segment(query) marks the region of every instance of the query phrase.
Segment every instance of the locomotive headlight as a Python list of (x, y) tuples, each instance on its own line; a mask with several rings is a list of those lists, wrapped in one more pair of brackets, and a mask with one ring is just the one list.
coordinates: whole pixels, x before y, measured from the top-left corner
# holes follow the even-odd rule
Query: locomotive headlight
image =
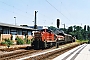
[(61, 40), (61, 38), (58, 38), (58, 40)]

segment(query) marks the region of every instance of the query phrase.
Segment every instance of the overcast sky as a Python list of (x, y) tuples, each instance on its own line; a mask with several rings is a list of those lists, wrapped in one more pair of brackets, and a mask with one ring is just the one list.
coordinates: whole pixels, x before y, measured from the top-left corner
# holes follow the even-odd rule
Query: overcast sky
[(71, 25), (73, 26), (74, 25), (82, 25), (82, 26), (86, 24), (89, 25), (90, 25), (90, 0), (0, 0), (0, 22), (5, 23), (11, 24), (15, 24), (15, 20), (14, 17), (16, 17), (16, 24), (19, 25), (25, 24), (28, 25), (34, 25), (34, 12), (35, 10), (38, 11), (37, 14), (37, 25), (48, 26), (56, 26), (56, 22), (57, 18), (59, 18), (61, 22), (60, 27), (62, 26), (63, 27), (62, 23), (63, 24), (66, 24), (66, 28), (67, 27)]

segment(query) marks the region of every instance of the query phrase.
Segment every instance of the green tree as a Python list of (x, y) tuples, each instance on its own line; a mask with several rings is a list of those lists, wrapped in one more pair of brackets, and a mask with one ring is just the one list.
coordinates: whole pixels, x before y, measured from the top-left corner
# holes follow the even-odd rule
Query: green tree
[(88, 24), (87, 29), (87, 31), (86, 36), (87, 34), (87, 39), (90, 40), (90, 28)]
[[(73, 36), (76, 36), (77, 39), (82, 40), (90, 39), (90, 29), (89, 31), (90, 28), (88, 24), (87, 28), (87, 32), (86, 30), (86, 26), (85, 24), (83, 29), (81, 26), (79, 26), (73, 25), (75, 26), (71, 26), (64, 30), (64, 28), (59, 28), (59, 30), (63, 30), (64, 32)], [(52, 26), (50, 26), (49, 29), (53, 30), (53, 33), (56, 29), (58, 29)]]
[(72, 34), (73, 30), (73, 27), (71, 25), (69, 28), (68, 26), (67, 33), (68, 34)]
[(86, 25), (84, 25), (84, 31), (86, 31)]
[(73, 32), (73, 27), (71, 25), (68, 29), (68, 32)]
[(87, 26), (87, 30), (88, 32), (90, 28), (88, 27), (90, 26)]
[(84, 33), (85, 41), (87, 39), (86, 36), (86, 25), (84, 25)]

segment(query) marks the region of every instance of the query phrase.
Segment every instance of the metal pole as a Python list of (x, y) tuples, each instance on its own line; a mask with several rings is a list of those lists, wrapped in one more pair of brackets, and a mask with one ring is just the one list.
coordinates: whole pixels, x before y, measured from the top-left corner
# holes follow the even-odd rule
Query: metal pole
[(36, 13), (39, 11), (35, 11), (35, 22), (34, 20), (35, 24), (34, 25), (34, 29), (37, 29), (36, 20)]
[(65, 30), (65, 24), (61, 24), (64, 25), (64, 32)]
[(37, 12), (35, 10), (35, 26), (36, 24), (36, 14)]
[(14, 17), (15, 19), (15, 26), (16, 24), (16, 17)]
[(64, 25), (64, 32), (65, 30), (65, 23)]

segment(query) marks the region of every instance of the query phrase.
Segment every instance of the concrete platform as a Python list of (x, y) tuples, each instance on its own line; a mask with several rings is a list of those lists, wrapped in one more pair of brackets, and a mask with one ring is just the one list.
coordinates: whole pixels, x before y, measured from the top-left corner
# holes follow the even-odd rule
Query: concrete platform
[(90, 60), (90, 44), (84, 44), (82, 45), (81, 45), (63, 54), (53, 59), (54, 60)]

